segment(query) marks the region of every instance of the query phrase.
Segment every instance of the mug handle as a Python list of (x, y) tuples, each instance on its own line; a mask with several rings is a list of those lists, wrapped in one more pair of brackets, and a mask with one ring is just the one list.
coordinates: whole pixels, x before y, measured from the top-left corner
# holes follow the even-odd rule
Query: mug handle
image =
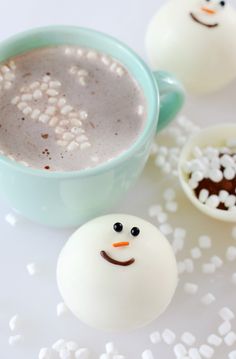
[(184, 102), (185, 96), (185, 92), (183, 87), (178, 80), (173, 77), (174, 76), (167, 72), (163, 71), (154, 71), (153, 74), (156, 81), (157, 82), (160, 95), (160, 108), (159, 119), (157, 129), (158, 132), (168, 125), (175, 117), (182, 107)]

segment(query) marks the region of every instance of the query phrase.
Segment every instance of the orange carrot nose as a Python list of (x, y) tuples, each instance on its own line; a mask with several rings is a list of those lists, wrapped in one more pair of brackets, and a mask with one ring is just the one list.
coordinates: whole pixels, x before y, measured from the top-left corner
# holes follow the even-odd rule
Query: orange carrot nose
[(216, 13), (216, 10), (210, 9), (206, 7), (202, 7), (201, 9), (202, 11), (212, 15)]
[(129, 244), (129, 242), (117, 242), (112, 244), (113, 247), (117, 247), (128, 246)]

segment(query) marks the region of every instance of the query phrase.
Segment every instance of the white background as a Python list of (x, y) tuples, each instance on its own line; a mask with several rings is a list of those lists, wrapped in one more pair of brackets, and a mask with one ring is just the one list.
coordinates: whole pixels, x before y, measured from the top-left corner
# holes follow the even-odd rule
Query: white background
[[(136, 332), (114, 335), (91, 330), (70, 315), (65, 318), (57, 319), (55, 309), (56, 305), (60, 300), (55, 281), (55, 268), (57, 256), (71, 230), (61, 231), (44, 228), (20, 218), (15, 229), (5, 223), (4, 217), (10, 210), (7, 205), (1, 204), (0, 209), (0, 337), (0, 359), (36, 359), (41, 346), (49, 346), (60, 337), (77, 340), (81, 346), (87, 346), (92, 350), (93, 358), (97, 358), (104, 350), (104, 344), (109, 340), (114, 340), (120, 352), (130, 359), (139, 359), (144, 349), (151, 348), (156, 358), (169, 359), (173, 358), (172, 349), (165, 345), (153, 346), (148, 339), (152, 330), (162, 330), (167, 327), (175, 330), (178, 336), (185, 330), (192, 330), (198, 339), (197, 346), (204, 342), (208, 334), (215, 330), (220, 321), (216, 313), (225, 303), (236, 311), (235, 290), (229, 282), (230, 273), (235, 269), (235, 265), (225, 265), (223, 270), (218, 274), (209, 278), (201, 274), (200, 269), (190, 276), (182, 279), (175, 298), (167, 312), (157, 321), (147, 327)], [(121, 0), (117, 1), (107, 0), (39, 0), (8, 0), (0, 3), (0, 40), (20, 31), (33, 27), (52, 24), (67, 24), (90, 27), (110, 34), (124, 41), (145, 58), (144, 37), (148, 21), (164, 0)], [(225, 248), (232, 243), (230, 237), (231, 226), (213, 221), (199, 214), (188, 202), (179, 190), (178, 199), (181, 205), (177, 216), (172, 216), (171, 221), (175, 225), (188, 227), (188, 243), (182, 256), (186, 259), (189, 249), (195, 245), (197, 234), (210, 233), (214, 240), (214, 249), (205, 256), (217, 253), (224, 257)], [(204, 126), (209, 123), (235, 121), (236, 111), (236, 85), (234, 84), (223, 92), (202, 98), (188, 98), (184, 111), (192, 120)], [(150, 160), (142, 177), (126, 198), (116, 210), (140, 215), (147, 218), (148, 204), (161, 202), (162, 187), (168, 185), (169, 178), (163, 179)], [(7, 343), (9, 334), (8, 321), (14, 313), (19, 313), (23, 321), (21, 331), (25, 338), (24, 343), (16, 348), (9, 348)], [(189, 298), (183, 294), (182, 286), (185, 281), (198, 282), (201, 291), (197, 297)], [(217, 297), (216, 303), (210, 309), (201, 307), (199, 298), (209, 290)], [(42, 269), (39, 277), (29, 278), (24, 266), (30, 261), (36, 261)], [(223, 347), (214, 355), (214, 359), (225, 359), (230, 349)]]

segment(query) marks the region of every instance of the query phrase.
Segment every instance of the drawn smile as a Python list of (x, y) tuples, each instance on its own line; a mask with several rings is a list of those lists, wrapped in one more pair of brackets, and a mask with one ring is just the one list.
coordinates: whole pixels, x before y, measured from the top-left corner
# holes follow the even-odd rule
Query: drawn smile
[(124, 266), (128, 266), (134, 263), (136, 259), (132, 258), (126, 261), (120, 261), (116, 260), (111, 257), (103, 250), (100, 252), (100, 254), (104, 259), (110, 263), (114, 264), (115, 265)]
[(212, 24), (208, 24), (201, 21), (191, 12), (190, 15), (193, 20), (198, 23), (206, 27), (210, 28), (214, 28), (218, 26), (218, 23)]

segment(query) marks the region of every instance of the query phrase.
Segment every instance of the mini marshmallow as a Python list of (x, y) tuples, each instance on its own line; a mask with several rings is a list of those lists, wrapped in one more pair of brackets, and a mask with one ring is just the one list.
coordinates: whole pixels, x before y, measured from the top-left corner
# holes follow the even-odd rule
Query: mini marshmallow
[(217, 208), (219, 206), (220, 202), (219, 197), (216, 195), (210, 195), (206, 201), (206, 205), (210, 207), (211, 208)]
[(107, 342), (105, 345), (106, 353), (109, 354), (116, 354), (117, 352), (117, 351), (113, 342)]
[(144, 107), (141, 105), (139, 105), (137, 109), (138, 116), (139, 114), (140, 116), (143, 115), (144, 111)]
[(235, 176), (235, 170), (231, 167), (227, 167), (224, 171), (224, 175), (225, 179), (230, 180), (232, 180)]
[(225, 336), (229, 331), (230, 333), (230, 331), (232, 327), (230, 322), (228, 321), (224, 321), (218, 328), (218, 332), (221, 336)]
[(56, 351), (56, 352), (60, 352), (60, 350), (64, 349), (66, 346), (66, 341), (64, 339), (60, 339), (58, 340), (52, 345), (52, 349)]
[(189, 358), (192, 359), (201, 359), (201, 354), (200, 356), (199, 352), (197, 348), (190, 348), (189, 351)]
[(207, 340), (208, 344), (212, 345), (217, 347), (221, 345), (223, 341), (222, 338), (214, 334), (210, 334), (212, 335), (208, 336)]
[(41, 114), (38, 119), (39, 121), (43, 123), (47, 123), (49, 121), (50, 117), (49, 116), (45, 114)]
[(216, 268), (218, 268), (222, 267), (223, 263), (223, 260), (218, 256), (212, 256), (210, 260), (212, 264), (213, 263), (214, 264)]
[(209, 236), (205, 235), (201, 235), (198, 240), (200, 248), (204, 249), (208, 249), (211, 248), (212, 244), (211, 238)]
[(184, 262), (178, 262), (177, 265), (178, 270), (178, 274), (181, 274), (185, 272), (186, 271), (186, 267)]
[(85, 142), (80, 144), (80, 149), (83, 150), (88, 148), (92, 146), (91, 145), (89, 142)]
[(20, 319), (18, 314), (14, 315), (10, 320), (9, 323), (9, 327), (11, 331), (15, 331), (19, 329)]
[(66, 115), (73, 110), (73, 107), (69, 105), (66, 105), (62, 107), (60, 112), (62, 113), (60, 114)]
[(186, 236), (186, 229), (178, 227), (174, 229), (174, 231), (173, 235), (175, 239), (184, 239)]
[(208, 345), (201, 345), (199, 349), (200, 354), (205, 358), (209, 359), (213, 357), (212, 356), (214, 355), (214, 349)]
[(5, 217), (5, 221), (9, 224), (14, 227), (16, 225), (17, 221), (17, 219), (14, 214), (10, 213), (8, 213)]
[(78, 349), (75, 353), (75, 359), (89, 359), (90, 356), (89, 351), (87, 348), (82, 348)]
[(191, 249), (190, 252), (193, 259), (198, 259), (202, 256), (202, 252), (201, 251), (198, 247), (195, 247)]
[(166, 213), (162, 212), (161, 212), (157, 214), (157, 221), (160, 223), (165, 223), (167, 221), (168, 217), (168, 215)]
[(68, 350), (65, 348), (64, 348), (60, 350), (59, 353), (59, 358), (62, 359), (72, 359), (72, 353)]
[(59, 302), (61, 303), (58, 303), (56, 308), (57, 316), (60, 317), (65, 314), (68, 313), (68, 309), (64, 302)]
[(159, 228), (162, 233), (162, 234), (167, 235), (171, 234), (173, 231), (172, 226), (168, 223), (163, 223), (165, 224), (161, 224)]
[(171, 202), (167, 202), (165, 205), (165, 209), (169, 212), (173, 213), (177, 212), (178, 208), (178, 203), (173, 201)]
[(234, 195), (229, 195), (226, 199), (224, 203), (226, 207), (227, 207), (229, 208), (234, 206), (236, 202), (236, 196)]
[(189, 346), (191, 346), (196, 342), (196, 338), (195, 337), (192, 333), (188, 332), (184, 332), (181, 337), (181, 339), (183, 342), (184, 343)]
[(226, 257), (228, 261), (232, 261), (236, 260), (236, 247), (232, 246), (230, 246), (229, 248), (228, 246), (226, 253)]
[(193, 283), (185, 283), (184, 286), (184, 290), (187, 294), (194, 295), (197, 293), (198, 289), (198, 285)]
[(30, 276), (33, 276), (37, 274), (38, 272), (39, 274), (39, 269), (36, 263), (34, 262), (30, 262), (32, 263), (28, 263), (26, 267), (27, 271)]
[(41, 99), (43, 94), (42, 95), (42, 91), (38, 89), (36, 89), (33, 93), (33, 98), (36, 100)]
[(201, 298), (201, 303), (207, 306), (211, 304), (216, 300), (215, 296), (211, 293), (208, 293)]
[(205, 203), (209, 196), (209, 191), (206, 189), (202, 189), (199, 194), (199, 197), (198, 198), (201, 203)]
[(184, 246), (184, 240), (181, 238), (174, 238), (174, 239), (172, 243), (172, 247), (175, 253), (176, 253), (182, 250)]
[(179, 343), (175, 345), (173, 349), (174, 353), (177, 358), (184, 358), (185, 356), (186, 354), (187, 356), (187, 351), (185, 347), (182, 343)]
[(156, 332), (151, 333), (150, 335), (150, 339), (151, 343), (156, 344), (160, 342), (161, 342), (161, 337), (160, 333), (156, 331)]
[(216, 269), (215, 264), (211, 263), (206, 263), (202, 265), (202, 272), (206, 274), (210, 274), (214, 273)]
[(165, 190), (163, 194), (163, 198), (168, 202), (170, 202), (174, 200), (176, 196), (176, 193), (174, 189), (173, 188), (169, 188)]
[(11, 336), (9, 337), (8, 342), (10, 346), (14, 346), (17, 345), (23, 341), (23, 336), (20, 334), (16, 334), (18, 335)]
[(223, 172), (222, 174), (221, 170), (217, 169), (211, 169), (209, 172), (209, 177), (212, 181), (217, 183), (221, 181), (223, 178)]
[(48, 348), (41, 348), (38, 355), (38, 359), (52, 359), (53, 357), (53, 353), (52, 349)]
[(229, 195), (229, 193), (225, 190), (220, 190), (219, 195), (218, 194), (220, 201), (220, 202), (224, 203), (227, 198)]
[(223, 307), (219, 312), (219, 316), (225, 321), (230, 321), (234, 319), (235, 318), (235, 314), (227, 307)]
[(34, 120), (38, 118), (40, 114), (40, 110), (36, 109), (34, 109), (31, 114), (31, 118)]
[(142, 359), (154, 359), (154, 357), (152, 351), (148, 349), (146, 349), (142, 354)]
[(236, 342), (236, 333), (232, 331), (228, 333), (224, 338), (224, 342), (227, 346), (231, 346), (235, 344)]
[(151, 207), (150, 205), (148, 212), (150, 217), (155, 217), (157, 214), (162, 212), (162, 207), (159, 205), (152, 205)]
[(71, 352), (75, 352), (78, 348), (78, 344), (74, 341), (69, 341), (67, 342), (66, 343), (66, 349), (70, 351)]
[(85, 120), (87, 119), (88, 115), (86, 111), (79, 111), (79, 115), (80, 119)]
[(187, 274), (188, 273), (193, 273), (194, 269), (194, 264), (192, 259), (188, 258), (184, 260), (184, 262)]
[(77, 142), (73, 141), (67, 146), (67, 150), (70, 151), (77, 149), (79, 146), (79, 144)]
[(162, 338), (164, 342), (168, 345), (172, 345), (175, 341), (176, 337), (176, 334), (172, 331), (169, 329), (165, 329), (162, 334)]

